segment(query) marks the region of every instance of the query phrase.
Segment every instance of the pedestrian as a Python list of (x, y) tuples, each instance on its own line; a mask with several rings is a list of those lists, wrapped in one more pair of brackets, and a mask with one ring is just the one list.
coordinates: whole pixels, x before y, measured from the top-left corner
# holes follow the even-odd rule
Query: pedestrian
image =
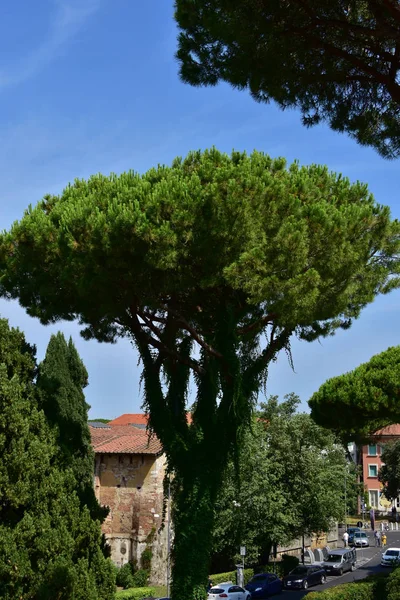
[(375, 542), (375, 546), (378, 546), (379, 545), (378, 540), (378, 532), (379, 531), (375, 530), (373, 532)]
[(345, 531), (343, 535), (343, 538), (344, 548), (346, 548), (348, 547), (348, 543), (349, 535), (347, 531)]
[(383, 533), (382, 536), (382, 547), (385, 547), (387, 542), (387, 537), (385, 533)]
[(377, 546), (380, 547), (381, 545), (381, 533), (378, 529), (377, 531)]

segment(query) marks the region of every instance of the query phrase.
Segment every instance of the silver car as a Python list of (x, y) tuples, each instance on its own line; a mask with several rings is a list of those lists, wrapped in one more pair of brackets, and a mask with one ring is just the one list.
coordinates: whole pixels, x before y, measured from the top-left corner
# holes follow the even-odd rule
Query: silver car
[(353, 540), (352, 545), (356, 547), (368, 547), (369, 545), (369, 539), (366, 533), (364, 532), (355, 532), (353, 538)]

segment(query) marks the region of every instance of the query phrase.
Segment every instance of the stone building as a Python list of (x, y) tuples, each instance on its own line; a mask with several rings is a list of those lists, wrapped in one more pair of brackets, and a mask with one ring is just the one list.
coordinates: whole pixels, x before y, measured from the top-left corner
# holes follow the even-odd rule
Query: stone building
[(167, 564), (167, 540), (168, 522), (161, 528), (164, 502), (163, 485), (165, 470), (165, 460), (160, 443), (155, 436), (149, 436), (144, 423), (120, 425), (111, 423), (107, 424), (95, 423), (90, 424), (92, 443), (95, 453), (95, 470), (94, 483), (96, 496), (100, 504), (109, 507), (110, 513), (101, 527), (111, 548), (111, 558), (118, 567), (131, 560), (135, 560), (140, 568), (142, 552), (148, 547), (152, 549), (151, 575), (151, 583), (165, 583)]

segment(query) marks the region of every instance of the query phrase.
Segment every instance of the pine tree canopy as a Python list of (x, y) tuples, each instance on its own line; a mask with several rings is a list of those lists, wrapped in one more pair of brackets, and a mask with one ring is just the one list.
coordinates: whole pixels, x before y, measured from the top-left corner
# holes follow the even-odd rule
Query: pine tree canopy
[(180, 31), (177, 55), (182, 80), (193, 85), (215, 85), (222, 80), (239, 89), (248, 89), (255, 100), (261, 102), (275, 101), (282, 109), (299, 107), (306, 127), (326, 121), (333, 130), (350, 133), (360, 144), (373, 146), (383, 156), (391, 158), (400, 156), (400, 5), (398, 0), (291, 0), (285, 3), (278, 0), (176, 0), (176, 18)]
[[(230, 157), (213, 149), (203, 153), (194, 151), (184, 160), (176, 159), (172, 167), (161, 166), (142, 175), (132, 172), (107, 177), (98, 175), (68, 186), (60, 196), (47, 196), (0, 238), (0, 293), (5, 297), (17, 298), (30, 314), (47, 324), (62, 319), (80, 319), (85, 337), (109, 342), (139, 326), (156, 349), (167, 349), (168, 342), (161, 339), (167, 313), (174, 315), (181, 334), (191, 336), (207, 351), (214, 351), (206, 340), (217, 304), (222, 301), (243, 313), (236, 334), (243, 340), (249, 331), (257, 333), (273, 323), (276, 329), (285, 328), (308, 338), (330, 333), (338, 326), (346, 326), (375, 295), (398, 286), (399, 280), (390, 276), (398, 272), (399, 222), (390, 220), (389, 209), (376, 203), (364, 184), (354, 183), (319, 166), (301, 167), (296, 163), (287, 168), (285, 161), (256, 152), (249, 156), (235, 151)], [(189, 364), (197, 368), (195, 358)]]
[(382, 427), (400, 422), (400, 346), (389, 348), (385, 351), (375, 356), (349, 373), (327, 380), (310, 399), (311, 415), (317, 423), (325, 427), (338, 432), (349, 441), (355, 439), (366, 439)]

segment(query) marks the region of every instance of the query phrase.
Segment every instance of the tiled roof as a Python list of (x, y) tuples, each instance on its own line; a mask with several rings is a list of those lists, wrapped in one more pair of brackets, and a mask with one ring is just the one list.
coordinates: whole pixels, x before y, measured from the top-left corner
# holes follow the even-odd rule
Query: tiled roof
[(110, 425), (127, 425), (132, 424), (147, 425), (148, 419), (147, 415), (143, 414), (124, 414), (107, 423)]
[[(148, 421), (148, 415), (141, 413), (137, 414), (124, 414), (109, 422), (108, 425), (147, 425)], [(192, 421), (191, 412), (187, 412), (187, 421), (190, 425)]]
[(107, 429), (89, 427), (91, 435), (92, 443), (93, 448), (96, 454), (120, 453), (131, 454), (152, 454), (156, 455), (162, 453), (162, 448), (158, 438), (154, 435), (149, 435), (146, 430), (136, 428), (131, 425), (115, 425)]
[(383, 436), (400, 436), (400, 424), (393, 424), (377, 431), (374, 435), (378, 436), (382, 435)]

